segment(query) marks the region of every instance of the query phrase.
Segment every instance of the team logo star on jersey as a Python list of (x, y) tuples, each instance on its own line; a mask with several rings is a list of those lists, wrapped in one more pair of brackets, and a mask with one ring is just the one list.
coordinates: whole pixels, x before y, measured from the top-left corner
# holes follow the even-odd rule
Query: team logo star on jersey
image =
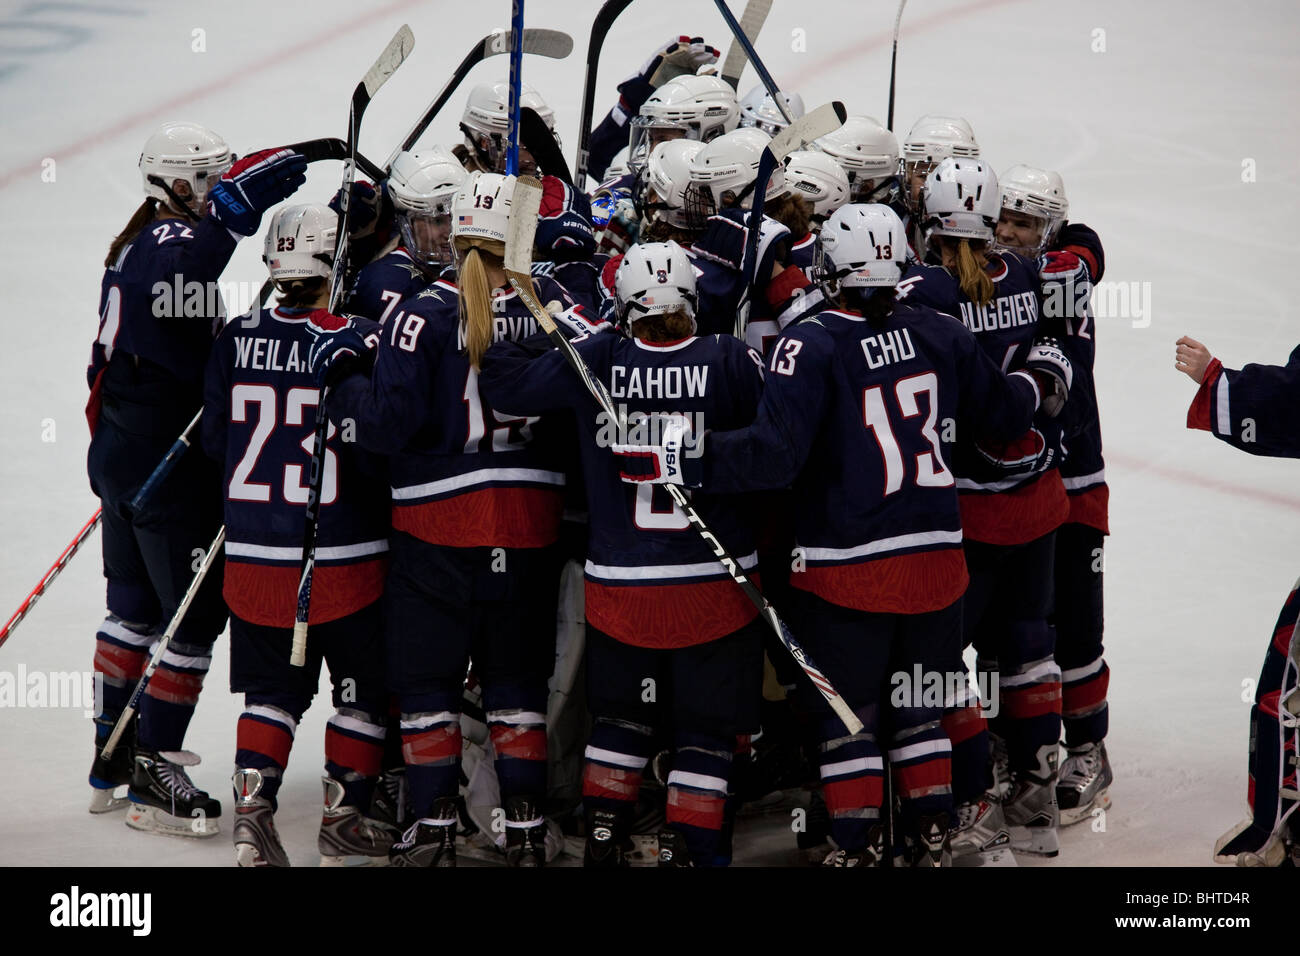
[(436, 299), (440, 302), (444, 301), (439, 292), (431, 286), (429, 286), (417, 293), (416, 298), (420, 298), (431, 297)]
[(412, 279), (423, 279), (424, 275), (419, 267), (412, 263), (400, 263), (399, 268), (406, 270)]

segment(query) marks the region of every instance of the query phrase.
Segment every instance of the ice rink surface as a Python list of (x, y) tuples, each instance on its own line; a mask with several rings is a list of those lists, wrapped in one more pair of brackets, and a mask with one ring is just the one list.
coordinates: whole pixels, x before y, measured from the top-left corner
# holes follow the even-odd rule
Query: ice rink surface
[[(1173, 370), (1173, 340), (1190, 333), (1232, 368), (1251, 361), (1280, 365), (1300, 338), (1300, 321), (1285, 301), (1297, 250), (1300, 61), (1293, 55), (1300, 10), (1289, 2), (1202, 3), (912, 0), (904, 20), (896, 116), (901, 133), (923, 112), (965, 115), (995, 170), (1025, 162), (1062, 171), (1074, 218), (1096, 228), (1106, 246), (1110, 308), (1100, 305), (1097, 377), (1111, 497), (1111, 536), (1106, 552), (1106, 655), (1111, 668), (1109, 750), (1116, 778), (1103, 831), (1083, 824), (1064, 831), (1057, 865), (1208, 866), (1214, 839), (1244, 814), (1248, 705), (1275, 615), (1300, 569), (1300, 468), (1295, 461), (1255, 459), (1183, 426), (1194, 386)], [(86, 479), (85, 377), (105, 249), (142, 199), (136, 161), (145, 136), (161, 122), (182, 118), (211, 126), (240, 152), (314, 137), (343, 136), (350, 90), (402, 21), (416, 33), (415, 52), (367, 113), (361, 149), (380, 163), (475, 39), (508, 22), (507, 0), (470, 4), (440, 0), (197, 3), (129, 0), (100, 4), (22, 3), (0, 3), (0, 218), (4, 237), (0, 268), (0, 448), (0, 615), (7, 618), (97, 506)], [(0, 709), (0, 864), (230, 865), (229, 831), (202, 843), (143, 835), (85, 811), (91, 730), (81, 707)], [(894, 0), (777, 0), (757, 46), (778, 82), (813, 105), (838, 97), (853, 112), (885, 117)], [(95, 537), (0, 652), (0, 672), (47, 673), (88, 670), (105, 597)], [(605, 47), (596, 115), (612, 104), (616, 85), (669, 35), (700, 34), (725, 51), (730, 37), (707, 0), (637, 0), (616, 24)], [(572, 33), (576, 52), (564, 62), (528, 57), (523, 75), (553, 106), (568, 156), (576, 145), (584, 56), (595, 1), (530, 0), (529, 23)], [(314, 865), (327, 696), (300, 726), (276, 818), (293, 864)], [(206, 758), (193, 778), (231, 810), (228, 783), (240, 702), (227, 692), (227, 647), (223, 638), (186, 744)], [(255, 289), (263, 279), (260, 236), (242, 243), (224, 277)], [(295, 201), (326, 201), (338, 184), (338, 164), (315, 165)], [(777, 861), (788, 839), (775, 824), (764, 840), (739, 846), (739, 862)], [(466, 85), (424, 140), (453, 143)], [(472, 81), (505, 76), (505, 57), (477, 69)], [(741, 92), (758, 80), (747, 70)]]

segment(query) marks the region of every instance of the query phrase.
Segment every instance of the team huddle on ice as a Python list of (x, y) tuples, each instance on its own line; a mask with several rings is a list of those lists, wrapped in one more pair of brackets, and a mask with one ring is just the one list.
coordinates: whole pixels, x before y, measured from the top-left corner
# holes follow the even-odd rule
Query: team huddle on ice
[[(380, 182), (356, 181), (328, 203), (300, 201), (308, 158), (284, 147), (235, 158), (223, 138), (194, 123), (168, 123), (149, 138), (140, 160), (147, 198), (109, 250), (90, 369), (90, 482), (102, 502), (108, 615), (98, 631), (94, 666), (105, 682), (91, 777), (93, 813), (125, 808), (130, 827), (194, 837), (217, 834), (222, 803), (193, 785), (183, 744), (218, 635), (230, 624), (230, 688), (246, 702), (235, 732), (233, 837), (239, 865), (289, 865), (273, 819), (295, 732), (327, 664), (332, 685), (319, 848), (323, 863), (450, 866), (472, 846), (518, 866), (544, 865), (567, 846), (590, 866), (729, 864), (736, 816), (784, 791), (807, 810), (789, 845), (821, 865), (1013, 865), (1015, 853), (1056, 856), (1059, 830), (1108, 808), (1107, 667), (1102, 655), (1102, 552), (1108, 505), (1092, 370), (1096, 335), (1086, 294), (1105, 266), (1097, 233), (1071, 220), (1061, 175), (1024, 164), (996, 176), (965, 119), (925, 115), (902, 140), (867, 115), (805, 138), (798, 94), (738, 93), (712, 70), (718, 51), (684, 36), (656, 50), (591, 135), (586, 166), (599, 186), (571, 182), (550, 133), (525, 124), (517, 175), (507, 175), (508, 83), (478, 84), (467, 97), (458, 144), (399, 151)], [(263, 250), (277, 300), (236, 318), (158, 314), (155, 286), (218, 281), (241, 237), (257, 234), (263, 213), (293, 196), (270, 217)], [(291, 664), (317, 408), (327, 418), (305, 666)], [(184, 610), (123, 741), (108, 760), (99, 753), (220, 529), (225, 543)], [(143, 502), (140, 487), (201, 408), (192, 448)], [(507, 279), (511, 237), (526, 234), (537, 313)], [(746, 586), (759, 587), (817, 671), (800, 666)], [(349, 205), (342, 304), (330, 307), (342, 199)], [(542, 184), (535, 231), (512, 219), (532, 181)], [(796, 148), (759, 184), (763, 151), (794, 136)], [(551, 109), (525, 85), (520, 102), (549, 128)]]

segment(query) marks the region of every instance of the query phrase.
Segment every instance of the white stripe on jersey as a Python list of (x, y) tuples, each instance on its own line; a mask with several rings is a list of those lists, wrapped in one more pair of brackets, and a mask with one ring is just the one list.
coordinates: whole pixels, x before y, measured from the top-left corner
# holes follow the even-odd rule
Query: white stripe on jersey
[(563, 473), (538, 469), (518, 468), (486, 468), (418, 485), (391, 488), (393, 501), (403, 501), (434, 496), (468, 489), (476, 485), (484, 485), (492, 482), (531, 483), (563, 486), (565, 482)]
[[(591, 578), (616, 581), (649, 579), (656, 580), (697, 577), (711, 577), (725, 572), (718, 561), (710, 561), (690, 564), (637, 566), (631, 567), (600, 565), (588, 560), (584, 568), (585, 574)], [(757, 552), (753, 552), (736, 560), (742, 570), (750, 571), (757, 566)]]
[[(302, 549), (298, 547), (279, 547), (227, 541), (225, 547), (227, 557), (244, 557), (271, 560), (300, 562), (302, 557)], [(318, 563), (340, 560), (387, 552), (388, 544), (387, 539), (381, 539), (349, 545), (319, 548), (315, 552)]]
[(1229, 386), (1226, 373), (1221, 371), (1217, 385), (1217, 433), (1223, 436), (1231, 437), (1232, 429), (1229, 398)]
[(842, 561), (892, 551), (938, 544), (947, 544), (960, 545), (962, 541), (962, 532), (958, 530), (921, 532), (880, 539), (856, 547), (842, 549), (834, 548), (800, 547), (799, 550), (808, 561)]
[(1105, 483), (1105, 476), (1104, 469), (1088, 475), (1073, 477), (1061, 477), (1065, 488), (1068, 491), (1080, 490), (1095, 485), (1099, 485)]

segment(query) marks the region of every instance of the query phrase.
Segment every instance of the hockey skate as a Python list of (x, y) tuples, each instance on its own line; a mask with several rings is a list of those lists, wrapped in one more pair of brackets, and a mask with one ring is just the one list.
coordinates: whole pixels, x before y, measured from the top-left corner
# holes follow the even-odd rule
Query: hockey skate
[(322, 780), (324, 788), (324, 806), (318, 838), (318, 849), (321, 855), (320, 867), (347, 866), (389, 866), (389, 853), (399, 833), (387, 824), (364, 816), (359, 808), (342, 804), (345, 794), (344, 785), (331, 777), (325, 775)]
[(909, 848), (910, 865), (915, 868), (948, 867), (952, 866), (952, 856), (950, 848), (950, 817), (946, 812), (937, 814), (921, 816), (917, 822), (917, 832), (911, 836)]
[(97, 814), (110, 812), (126, 807), (130, 802), (123, 788), (130, 784), (134, 760), (135, 742), (135, 719), (131, 721), (126, 731), (107, 761), (100, 754), (111, 732), (114, 721), (96, 720), (97, 729), (105, 732), (102, 737), (97, 733), (95, 743), (95, 754), (89, 776), (89, 783), (92, 789), (89, 812)]
[(626, 853), (631, 847), (627, 824), (628, 810), (589, 809), (586, 814), (586, 829), (587, 833), (584, 851), (584, 867), (607, 868), (622, 868), (631, 866)]
[(868, 830), (866, 845), (861, 850), (849, 851), (838, 848), (832, 850), (821, 862), (821, 866), (835, 868), (860, 867), (880, 867), (886, 853), (884, 824), (877, 823)]
[(677, 831), (665, 827), (658, 835), (658, 867), (693, 867), (695, 863), (691, 859), (685, 836)]
[(399, 766), (382, 771), (374, 789), (369, 815), (370, 819), (389, 825), (400, 832), (409, 825), (408, 786), (405, 766)]
[(127, 812), (126, 824), (134, 829), (184, 837), (204, 838), (214, 836), (219, 832), (220, 802), (195, 786), (184, 767), (199, 763), (198, 756), (181, 750), (161, 752), (138, 750), (135, 755), (135, 761), (129, 788), (130, 807)]
[(241, 867), (288, 867), (290, 864), (274, 824), (274, 808), (267, 798), (260, 796), (264, 781), (263, 773), (256, 769), (237, 769), (232, 778), (235, 796), (235, 818), (233, 828), (233, 840), (237, 865)]
[(1108, 810), (1112, 804), (1107, 789), (1114, 779), (1104, 744), (1099, 742), (1069, 748), (1068, 755), (1061, 766), (1056, 791), (1061, 826), (1068, 826), (1088, 818), (1095, 809)]
[(1252, 817), (1247, 817), (1221, 837), (1215, 844), (1213, 860), (1217, 863), (1249, 867), (1278, 867), (1284, 865), (1289, 859), (1293, 865), (1300, 865), (1300, 839), (1296, 832), (1297, 804), (1293, 804), (1271, 832), (1265, 833), (1263, 827), (1256, 826)]
[(1056, 794), (1058, 755), (1058, 746), (1054, 743), (1039, 749), (1037, 771), (1013, 773), (1011, 792), (1002, 807), (1010, 833), (1013, 851), (1054, 858), (1059, 852), (1059, 813)]
[(541, 813), (536, 801), (527, 797), (513, 796), (505, 799), (506, 853), (506, 866), (532, 868), (544, 866), (547, 860), (547, 824)]
[(987, 792), (979, 800), (959, 805), (956, 809), (956, 821), (949, 833), (949, 846), (952, 867), (1001, 867), (1018, 866), (1011, 851), (1011, 837), (1000, 800), (994, 792)]
[(453, 799), (440, 799), (434, 803), (430, 817), (417, 819), (392, 847), (389, 853), (390, 865), (398, 867), (456, 867), (456, 849), (455, 844), (458, 820), (455, 803)]

